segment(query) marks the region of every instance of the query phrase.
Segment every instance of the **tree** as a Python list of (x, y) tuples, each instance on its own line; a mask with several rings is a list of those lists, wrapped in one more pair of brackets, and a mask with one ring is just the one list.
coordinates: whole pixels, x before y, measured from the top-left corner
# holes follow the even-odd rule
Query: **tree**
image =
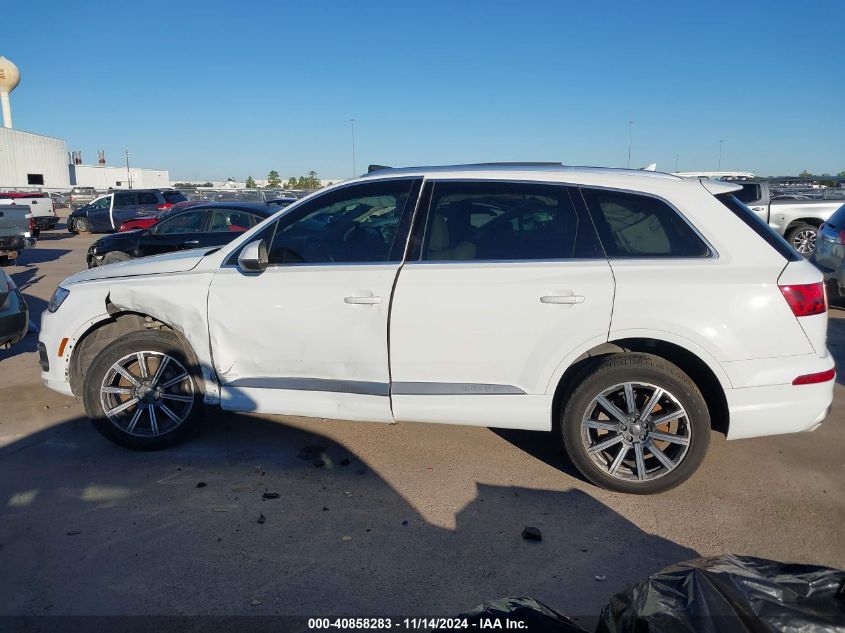
[(256, 184), (254, 178), (253, 180), (252, 176), (248, 176), (245, 184), (246, 188), (256, 188)]
[(212, 182), (208, 181), (199, 186), (206, 187), (212, 187), (214, 186)]
[(276, 170), (272, 170), (268, 173), (267, 182), (267, 187), (275, 188), (281, 186), (281, 179), (278, 172)]
[(841, 171), (837, 174), (837, 177), (841, 178), (845, 178), (845, 170)]
[(232, 177), (228, 177), (227, 180), (227, 182), (235, 182), (235, 179)]
[(813, 177), (813, 174), (806, 170), (804, 170), (797, 175), (801, 178), (809, 178)]
[(286, 189), (296, 189), (298, 185), (297, 180), (295, 177), (290, 177), (286, 183), (285, 186)]

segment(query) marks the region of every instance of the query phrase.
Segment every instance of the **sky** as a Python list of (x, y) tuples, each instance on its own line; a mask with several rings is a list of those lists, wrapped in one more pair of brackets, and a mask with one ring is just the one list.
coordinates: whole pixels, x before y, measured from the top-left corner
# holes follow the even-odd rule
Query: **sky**
[(721, 168), (775, 175), (841, 172), (845, 167), (845, 0), (786, 2), (774, 0), (720, 2), (496, 1), (249, 2), (150, 0), (140, 2), (6, 0), (0, 54), (18, 64), (23, 80), (11, 96), (15, 128), (66, 139), (68, 150), (82, 150), (84, 163), (96, 163), (98, 149), (104, 149), (108, 164), (122, 164), (127, 146), (133, 166), (168, 169), (173, 180), (265, 178), (272, 168), (286, 178), (313, 170), (327, 180), (353, 175), (351, 118), (355, 118), (355, 171), (361, 174), (369, 163), (396, 166), (502, 161), (559, 161), (574, 165), (627, 166), (630, 131), (632, 168), (655, 163), (660, 171), (717, 169), (721, 141)]

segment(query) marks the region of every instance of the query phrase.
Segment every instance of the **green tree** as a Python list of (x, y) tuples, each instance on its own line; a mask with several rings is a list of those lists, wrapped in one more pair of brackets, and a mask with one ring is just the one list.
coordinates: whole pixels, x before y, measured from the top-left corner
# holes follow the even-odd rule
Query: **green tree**
[(245, 184), (246, 188), (256, 188), (256, 184), (254, 178), (253, 180), (252, 176), (248, 176)]
[(227, 182), (235, 182), (235, 179), (232, 177), (228, 177), (227, 180)]
[(213, 183), (208, 181), (199, 186), (206, 187), (213, 187)]
[(281, 183), (281, 179), (278, 172), (275, 170), (271, 170), (268, 174), (267, 180), (268, 182), (266, 186), (274, 188), (279, 187)]
[(797, 175), (801, 178), (809, 178), (813, 177), (813, 174), (806, 170), (804, 170)]
[(285, 186), (286, 189), (296, 189), (298, 185), (297, 183), (297, 179), (294, 177), (290, 177), (286, 183)]
[(845, 170), (841, 171), (837, 174), (837, 177), (841, 178), (845, 178)]

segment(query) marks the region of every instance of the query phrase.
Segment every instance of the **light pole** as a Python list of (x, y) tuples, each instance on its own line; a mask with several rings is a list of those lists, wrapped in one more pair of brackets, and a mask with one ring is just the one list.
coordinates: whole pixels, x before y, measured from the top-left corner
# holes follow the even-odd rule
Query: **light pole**
[(350, 118), (352, 141), (352, 178), (356, 177), (357, 173), (356, 165), (355, 146), (355, 118)]
[(719, 140), (719, 150), (717, 167), (717, 171), (721, 171), (722, 149), (724, 140)]
[(128, 147), (126, 147), (125, 150), (126, 167), (127, 171), (127, 177), (128, 187), (131, 191), (132, 187), (132, 180), (129, 161), (129, 156)]
[(628, 149), (627, 168), (631, 169), (630, 168), (631, 162), (632, 138), (632, 131), (633, 121), (628, 121), (629, 129), (629, 142)]

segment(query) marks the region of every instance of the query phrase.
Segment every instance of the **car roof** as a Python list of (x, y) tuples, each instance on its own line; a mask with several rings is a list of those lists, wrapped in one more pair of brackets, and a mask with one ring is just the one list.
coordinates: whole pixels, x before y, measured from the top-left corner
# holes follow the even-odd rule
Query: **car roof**
[(274, 208), (263, 202), (223, 201), (218, 202), (205, 202), (178, 210), (178, 213), (207, 209), (222, 208), (251, 212), (259, 214), (264, 216), (268, 216), (276, 212), (278, 209)]

